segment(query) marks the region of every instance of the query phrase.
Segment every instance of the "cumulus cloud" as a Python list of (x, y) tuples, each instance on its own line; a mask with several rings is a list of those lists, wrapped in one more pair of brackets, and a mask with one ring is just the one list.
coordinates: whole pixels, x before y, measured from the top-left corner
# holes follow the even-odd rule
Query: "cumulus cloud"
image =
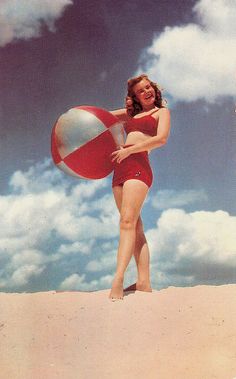
[(207, 201), (208, 197), (204, 190), (183, 190), (179, 191), (173, 190), (159, 190), (151, 199), (151, 203), (153, 207), (160, 210), (165, 210), (163, 209), (182, 207), (192, 204)]
[(109, 270), (115, 271), (116, 262), (117, 246), (114, 246), (112, 250), (110, 249), (106, 249), (108, 250), (103, 249), (103, 255), (98, 259), (94, 259), (89, 261), (85, 268), (87, 272), (97, 272), (106, 270), (111, 271)]
[(140, 59), (140, 63), (137, 73), (145, 71), (155, 80), (165, 87), (169, 95), (174, 98), (174, 101), (180, 101), (191, 102), (200, 99), (204, 99), (208, 102), (216, 102), (219, 96), (235, 96), (236, 66), (236, 1), (216, 0), (213, 2), (209, 0), (199, 0), (195, 5), (193, 9), (196, 18), (196, 22), (173, 27), (166, 27), (162, 33), (154, 37), (152, 45), (145, 49)]
[(95, 244), (95, 240), (93, 239), (90, 240), (85, 242), (76, 242), (69, 244), (61, 244), (59, 250), (58, 249), (59, 254), (69, 255), (76, 254), (89, 255)]
[[(13, 287), (18, 288), (28, 283), (28, 282), (32, 277), (36, 277), (40, 275), (46, 267), (44, 263), (45, 263), (47, 259), (41, 251), (34, 249), (19, 249), (20, 253), (12, 253), (11, 256), (7, 259), (6, 255), (4, 256), (7, 261), (4, 267), (4, 269), (0, 275), (0, 288), (8, 287)], [(0, 258), (2, 258), (1, 253), (1, 247), (0, 250)], [(7, 247), (4, 254), (7, 254)], [(10, 277), (10, 286), (8, 281)], [(8, 277), (7, 273), (10, 274)]]
[(36, 265), (32, 265), (26, 264), (28, 265), (22, 265), (17, 269), (14, 271), (11, 277), (11, 286), (18, 286), (20, 287), (28, 283), (28, 280), (34, 276), (37, 276), (41, 274), (44, 269), (44, 267), (40, 267)]
[[(149, 242), (152, 255), (152, 270), (154, 277), (154, 281), (158, 286), (163, 285), (182, 285), (208, 283), (221, 284), (227, 282), (236, 282), (236, 218), (223, 211), (210, 212), (202, 211), (187, 213), (183, 210), (179, 209), (170, 209), (163, 212), (157, 223), (156, 228), (148, 231), (147, 236)], [(158, 270), (159, 276), (154, 276)]]
[(111, 275), (107, 275), (103, 276), (97, 280), (93, 280), (89, 282), (86, 282), (85, 275), (73, 274), (68, 277), (64, 279), (60, 285), (60, 289), (63, 290), (72, 290), (93, 291), (102, 289), (110, 287), (113, 278)]
[[(18, 171), (13, 174), (9, 182), (11, 191), (10, 195), (0, 196), (0, 260), (5, 267), (0, 273), (0, 288), (19, 288), (29, 283), (32, 278), (39, 277), (52, 262), (59, 262), (63, 267), (63, 262), (67, 262), (68, 258), (77, 257), (77, 265), (79, 257), (91, 255), (93, 250), (97, 248), (97, 240), (109, 241), (118, 236), (118, 212), (114, 213), (115, 205), (111, 192), (104, 194), (108, 186), (108, 179), (95, 181), (71, 180), (58, 170), (51, 166), (51, 161), (47, 159), (31, 167), (26, 172)], [(73, 261), (72, 266), (75, 271), (79, 267), (73, 267)]]
[(67, 6), (72, 4), (73, 0), (30, 0), (32, 1), (24, 0), (1, 0), (0, 9), (0, 46), (4, 46), (9, 43), (17, 39), (22, 39), (26, 40), (35, 37), (39, 37), (41, 33), (42, 23), (46, 25), (51, 32), (55, 31), (55, 21), (60, 18)]

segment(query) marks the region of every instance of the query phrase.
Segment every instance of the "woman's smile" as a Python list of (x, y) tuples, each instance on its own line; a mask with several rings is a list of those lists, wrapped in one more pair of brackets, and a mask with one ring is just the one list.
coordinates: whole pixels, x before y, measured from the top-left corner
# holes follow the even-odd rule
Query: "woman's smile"
[(142, 80), (134, 86), (134, 92), (136, 97), (144, 109), (146, 105), (147, 106), (149, 107), (153, 105), (155, 101), (155, 91), (148, 80), (144, 78), (143, 80)]

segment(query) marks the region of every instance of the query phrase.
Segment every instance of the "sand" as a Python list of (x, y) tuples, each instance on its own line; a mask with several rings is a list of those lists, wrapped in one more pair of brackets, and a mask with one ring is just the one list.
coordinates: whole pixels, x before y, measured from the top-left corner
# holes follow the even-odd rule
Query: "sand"
[(172, 287), (151, 293), (131, 292), (126, 295), (123, 301), (111, 302), (108, 298), (109, 290), (93, 292), (58, 292), (54, 291), (33, 293), (0, 293), (0, 379), (9, 379), (139, 379), (236, 379), (236, 285), (224, 285), (222, 286), (200, 286), (185, 288)]

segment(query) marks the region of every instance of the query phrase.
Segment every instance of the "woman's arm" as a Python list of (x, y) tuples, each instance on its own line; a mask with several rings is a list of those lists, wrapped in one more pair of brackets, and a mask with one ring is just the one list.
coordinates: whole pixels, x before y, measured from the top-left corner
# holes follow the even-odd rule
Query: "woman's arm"
[(117, 117), (119, 120), (123, 121), (127, 121), (129, 117), (128, 112), (127, 114), (127, 109), (125, 108), (121, 108), (123, 109), (119, 109), (111, 111), (110, 112), (110, 113)]
[(159, 113), (159, 118), (157, 135), (153, 137), (151, 137), (142, 142), (133, 145), (127, 148), (122, 148), (112, 153), (112, 157), (113, 157), (112, 161), (117, 160), (118, 164), (119, 163), (131, 154), (154, 149), (162, 146), (166, 143), (169, 136), (170, 130), (170, 113), (168, 109), (166, 108), (161, 108), (158, 113)]

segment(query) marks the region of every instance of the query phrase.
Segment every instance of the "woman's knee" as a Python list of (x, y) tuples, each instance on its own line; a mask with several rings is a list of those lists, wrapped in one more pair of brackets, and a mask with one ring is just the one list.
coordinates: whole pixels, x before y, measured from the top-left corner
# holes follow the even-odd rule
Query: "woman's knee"
[(127, 230), (131, 229), (135, 229), (137, 224), (137, 218), (131, 213), (127, 213), (126, 211), (123, 215), (121, 211), (120, 222), (120, 229), (124, 229)]

